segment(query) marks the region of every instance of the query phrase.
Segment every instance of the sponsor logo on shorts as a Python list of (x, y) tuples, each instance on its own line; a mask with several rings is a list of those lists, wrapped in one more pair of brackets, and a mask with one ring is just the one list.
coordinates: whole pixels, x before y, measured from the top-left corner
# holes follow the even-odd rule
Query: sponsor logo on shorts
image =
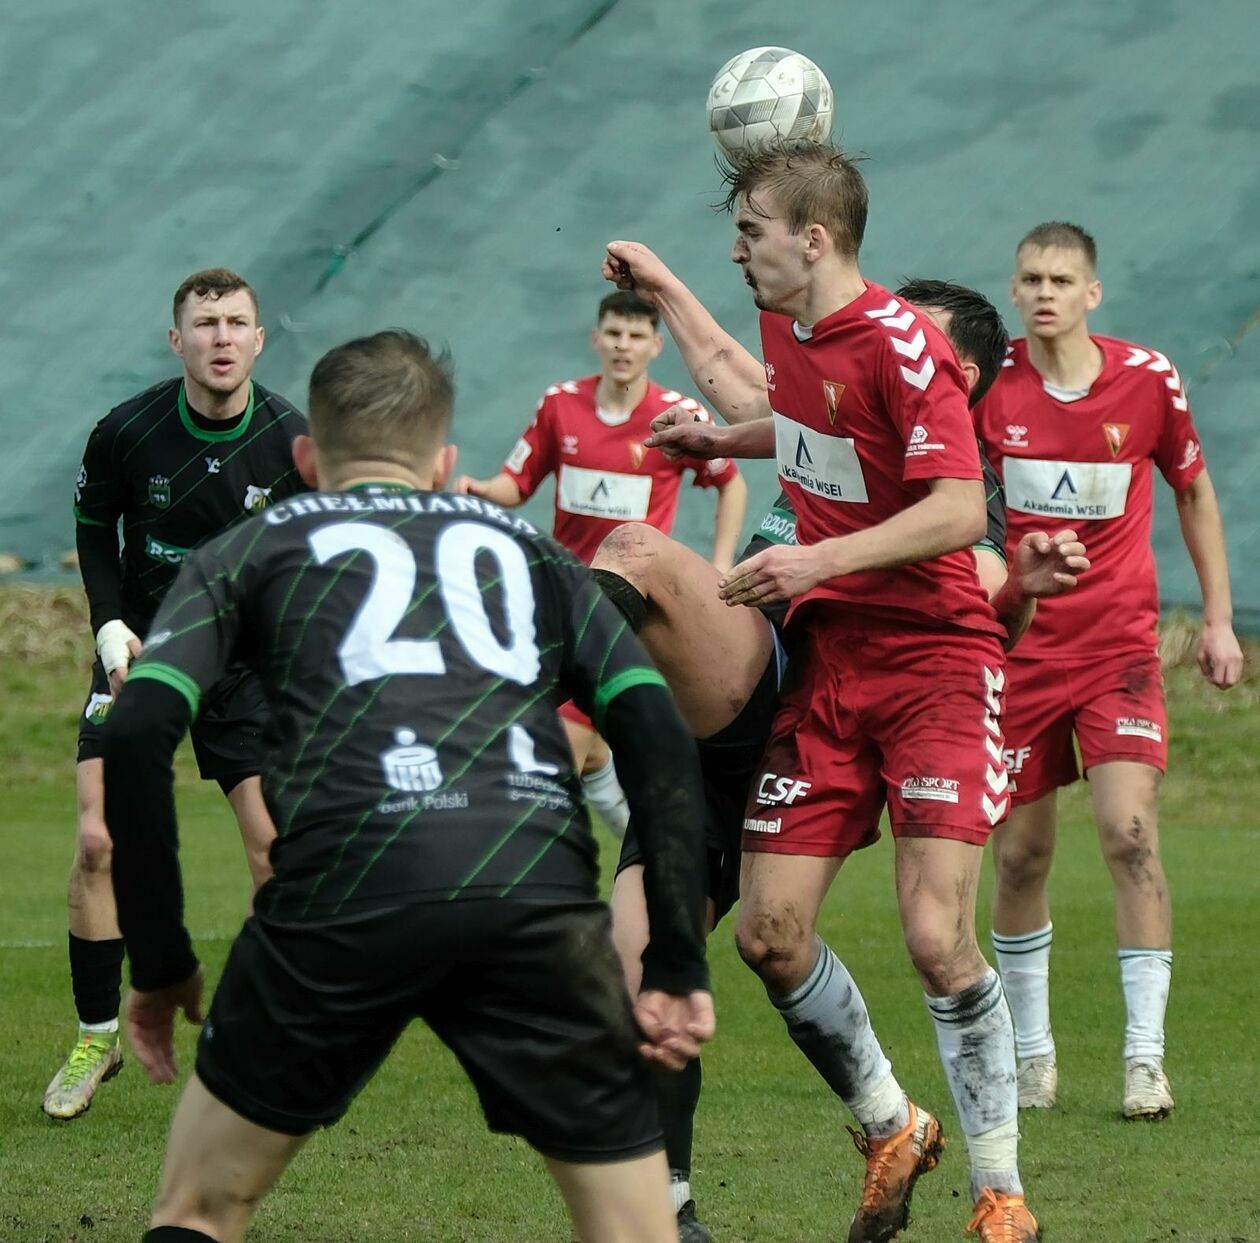
[(1031, 753), (1031, 746), (1006, 749), (1001, 753), (1008, 773), (1013, 774), (1021, 773), (1024, 765)]
[(764, 773), (759, 783), (756, 802), (763, 806), (791, 805), (809, 793), (812, 783), (791, 777), (779, 776), (773, 773)]
[(85, 706), (84, 717), (89, 723), (100, 726), (104, 723), (112, 704), (112, 697), (108, 694), (93, 693)]
[(746, 832), (762, 833), (771, 835), (781, 833), (781, 818), (770, 819), (750, 818), (744, 818), (743, 827)]
[(959, 780), (933, 776), (906, 777), (900, 788), (901, 797), (908, 800), (921, 800), (947, 802), (957, 804), (959, 800)]
[(1158, 742), (1162, 742), (1162, 729), (1159, 723), (1145, 718), (1129, 717), (1117, 718), (1115, 731), (1117, 735), (1142, 737)]

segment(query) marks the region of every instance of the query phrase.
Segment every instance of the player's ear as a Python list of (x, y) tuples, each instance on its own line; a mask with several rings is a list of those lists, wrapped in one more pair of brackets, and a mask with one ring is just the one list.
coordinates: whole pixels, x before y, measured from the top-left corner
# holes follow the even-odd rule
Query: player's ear
[(434, 461), (432, 487), (434, 491), (443, 491), (453, 475), (457, 457), (457, 447), (451, 443), (443, 446), (438, 452)]
[(256, 328), (256, 336), (254, 348), (254, 358), (258, 357), (263, 348), (265, 340), (265, 330), (261, 325)]
[(182, 340), (180, 332), (177, 328), (171, 327), (168, 331), (168, 339), (170, 347), (175, 354), (182, 358)]
[(302, 480), (311, 488), (318, 488), (317, 474), (315, 463), (315, 449), (314, 442), (310, 436), (302, 434), (295, 437), (291, 445), (292, 454), (295, 465)]
[(805, 251), (807, 259), (811, 262), (815, 262), (834, 248), (831, 244), (830, 236), (822, 224), (814, 223), (807, 226), (805, 240)]
[(655, 332), (653, 336), (653, 344), (650, 356), (653, 360), (660, 355), (664, 346), (664, 340), (663, 335), (659, 332)]
[(966, 359), (960, 358), (959, 361), (966, 385), (968, 394), (973, 392), (980, 378), (980, 370), (976, 362)]
[(589, 339), (592, 350), (598, 351), (600, 346), (600, 331), (598, 326), (591, 330)]
[(1102, 300), (1103, 290), (1101, 282), (1095, 278), (1090, 283), (1087, 289), (1087, 300), (1086, 305), (1088, 311), (1092, 311), (1098, 307)]

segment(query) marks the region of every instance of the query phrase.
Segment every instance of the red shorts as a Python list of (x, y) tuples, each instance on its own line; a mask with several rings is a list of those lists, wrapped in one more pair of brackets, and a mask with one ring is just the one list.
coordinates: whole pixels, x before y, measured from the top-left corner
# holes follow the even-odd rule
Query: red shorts
[(1073, 745), (1075, 733), (1084, 771), (1104, 762), (1123, 761), (1143, 763), (1165, 771), (1167, 756), (1167, 727), (1162, 672), (1156, 651), (1126, 653), (1085, 664), (1068, 665), (1045, 661), (1020, 661), (1012, 657), (1008, 664), (1008, 697), (1005, 731), (1007, 739), (1006, 759), (1014, 805), (1026, 804), (1078, 779), (1080, 774)]
[(1000, 719), (1004, 655), (997, 638), (979, 633), (917, 631), (887, 622), (837, 628), (816, 611), (792, 651), (780, 704), (759, 773), (751, 787), (744, 820), (743, 850), (840, 858), (878, 840), (880, 813), (887, 802), (894, 835), (949, 838), (982, 846), (1009, 808)]
[(593, 732), (597, 732), (591, 718), (579, 709), (574, 701), (567, 700), (557, 708), (557, 715), (564, 720), (568, 720)]

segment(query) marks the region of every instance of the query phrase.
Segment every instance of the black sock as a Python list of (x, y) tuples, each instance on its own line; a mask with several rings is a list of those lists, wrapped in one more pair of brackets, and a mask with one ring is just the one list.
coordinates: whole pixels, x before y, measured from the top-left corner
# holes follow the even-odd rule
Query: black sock
[(214, 1243), (212, 1237), (197, 1230), (189, 1228), (168, 1225), (151, 1228), (143, 1237), (143, 1243)]
[(702, 1075), (700, 1058), (694, 1058), (680, 1071), (657, 1071), (657, 1089), (661, 1123), (664, 1134), (667, 1160), (672, 1176), (688, 1177), (691, 1169), (694, 1118), (701, 1091)]
[(637, 634), (640, 630), (646, 617), (647, 601), (641, 592), (628, 580), (616, 572), (600, 568), (594, 568), (592, 572), (596, 581), (607, 597), (622, 613), (633, 632)]
[(124, 940), (120, 938), (104, 940), (86, 940), (69, 933), (69, 958), (74, 999), (80, 1022), (86, 1024), (104, 1024), (118, 1017), (121, 1005), (122, 966), (124, 956)]

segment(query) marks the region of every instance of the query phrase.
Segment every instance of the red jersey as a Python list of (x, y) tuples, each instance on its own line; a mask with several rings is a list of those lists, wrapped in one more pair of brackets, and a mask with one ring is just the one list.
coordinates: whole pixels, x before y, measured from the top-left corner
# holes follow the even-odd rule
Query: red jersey
[(603, 540), (621, 522), (642, 521), (668, 534), (674, 524), (683, 472), (693, 470), (696, 487), (722, 486), (740, 473), (730, 459), (670, 458), (643, 445), (653, 419), (676, 404), (709, 422), (711, 417), (698, 401), (650, 382), (644, 399), (627, 416), (614, 416), (598, 408), (595, 397), (598, 375), (549, 387), (540, 402), (534, 419), (510, 453), (503, 468), (519, 485), (523, 498), (529, 498), (548, 475), (556, 474), (554, 537), (588, 564)]
[[(927, 481), (938, 478), (982, 479), (979, 452), (964, 379), (951, 346), (928, 318), (881, 286), (869, 283), (861, 296), (805, 331), (783, 314), (762, 313), (761, 328), (770, 404), (773, 408), (779, 478), (797, 514), (797, 542), (807, 544), (873, 527), (929, 495)], [(921, 627), (1003, 633), (978, 581), (972, 552), (966, 549), (921, 562), (847, 575), (826, 581), (794, 602), (815, 599), (837, 601), (853, 612), (902, 620)]]
[(1073, 528), (1085, 544), (1092, 566), (1072, 592), (1039, 601), (1033, 623), (1012, 655), (1017, 659), (1092, 660), (1096, 654), (1154, 647), (1158, 607), (1156, 567), (1150, 540), (1153, 509), (1152, 463), (1176, 491), (1185, 490), (1205, 466), (1181, 377), (1165, 355), (1118, 339), (1093, 336), (1103, 355), (1103, 369), (1084, 398), (1062, 403), (1045, 391), (1042, 377), (1029, 360), (1025, 339), (1015, 341), (996, 383), (980, 405), (981, 433), (991, 460), (1003, 473), (1008, 511), (1008, 548), (1013, 548), (1028, 531)]

